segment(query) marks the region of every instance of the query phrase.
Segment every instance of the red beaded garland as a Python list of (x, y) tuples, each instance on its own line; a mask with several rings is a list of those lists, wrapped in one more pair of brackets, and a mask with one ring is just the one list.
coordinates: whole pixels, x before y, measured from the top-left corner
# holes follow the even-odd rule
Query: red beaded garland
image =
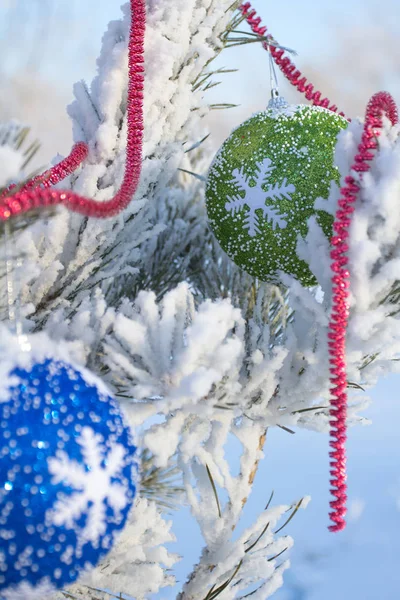
[[(34, 188), (40, 185), (47, 188), (57, 184), (75, 171), (87, 157), (88, 153), (88, 147), (86, 143), (82, 142), (79, 142), (74, 145), (69, 156), (64, 159), (59, 163), (50, 169), (28, 181), (28, 182), (18, 189), (21, 192)], [(16, 183), (7, 188), (0, 197), (0, 199), (8, 196), (9, 192), (16, 188)]]
[[(348, 302), (350, 281), (350, 274), (347, 268), (348, 262), (347, 254), (349, 247), (347, 242), (354, 205), (360, 186), (351, 174), (345, 180), (345, 187), (341, 189), (342, 197), (339, 202), (333, 227), (335, 234), (331, 239), (331, 244), (333, 299), (332, 311), (328, 335), (328, 343), (330, 359), (331, 404), (330, 415), (334, 419), (330, 421), (331, 432), (330, 473), (331, 494), (337, 499), (330, 502), (332, 510), (329, 516), (333, 524), (328, 528), (335, 533), (345, 528), (345, 520), (347, 495), (346, 474), (346, 457), (345, 448), (347, 425), (347, 385), (345, 343), (349, 312)], [(398, 114), (396, 105), (392, 97), (387, 92), (381, 92), (374, 95), (367, 107), (364, 130), (352, 170), (361, 174), (370, 170), (370, 163), (374, 156), (372, 151), (378, 148), (377, 139), (383, 124), (381, 119), (385, 114), (394, 126), (398, 121)], [(321, 99), (321, 92), (314, 91), (314, 87), (295, 66), (289, 57), (284, 57), (284, 51), (273, 46), (273, 38), (269, 35), (271, 43), (263, 42), (264, 48), (270, 51), (273, 58), (289, 81), (315, 105), (337, 112), (336, 105), (331, 104), (328, 98)], [(255, 33), (263, 37), (268, 29), (261, 25), (261, 19), (251, 5), (249, 1), (240, 6), (240, 10)]]
[[(330, 359), (331, 405), (330, 415), (334, 418), (330, 422), (331, 430), (330, 475), (331, 493), (336, 499), (330, 502), (332, 510), (329, 516), (333, 524), (328, 528), (335, 533), (345, 528), (346, 500), (346, 454), (345, 450), (346, 434), (347, 400), (346, 349), (346, 332), (349, 315), (349, 283), (350, 274), (347, 268), (348, 262), (347, 252), (349, 248), (347, 242), (349, 235), (349, 228), (356, 198), (361, 186), (351, 174), (345, 178), (345, 185), (341, 190), (341, 196), (333, 227), (336, 234), (331, 239), (332, 272), (333, 300), (331, 318), (329, 326), (328, 341)], [(373, 96), (367, 107), (363, 135), (351, 170), (361, 174), (369, 171), (374, 154), (370, 151), (378, 148), (377, 138), (379, 137), (383, 123), (382, 119), (385, 114), (394, 126), (398, 121), (397, 107), (392, 97), (387, 92), (380, 92)]]
[(114, 197), (107, 201), (101, 202), (81, 196), (70, 190), (52, 190), (48, 187), (59, 182), (72, 173), (86, 158), (88, 151), (87, 145), (82, 142), (75, 145), (69, 156), (50, 170), (28, 182), (19, 191), (9, 196), (10, 188), (0, 200), (0, 221), (5, 221), (35, 208), (46, 207), (51, 205), (62, 204), (70, 210), (90, 217), (105, 218), (116, 215), (128, 206), (137, 188), (141, 171), (143, 132), (144, 50), (144, 42), (146, 15), (145, 0), (131, 0), (131, 10), (132, 20), (130, 29), (129, 48), (129, 75), (127, 107), (127, 115), (128, 129), (125, 171), (123, 181), (119, 190)]
[[(305, 95), (306, 99), (312, 101), (313, 105), (329, 109), (334, 112), (338, 111), (337, 106), (331, 103), (328, 98), (321, 99), (321, 93), (317, 90), (314, 91), (314, 87), (302, 74), (288, 56), (284, 56), (285, 51), (274, 46), (274, 41), (272, 35), (268, 35), (270, 43), (264, 41), (263, 47), (270, 52), (275, 62), (292, 85), (299, 91)], [(261, 18), (257, 17), (257, 13), (252, 7), (250, 2), (244, 2), (239, 8), (254, 33), (264, 37), (267, 31), (267, 26), (261, 26)], [(340, 111), (339, 115), (345, 117), (344, 113)]]

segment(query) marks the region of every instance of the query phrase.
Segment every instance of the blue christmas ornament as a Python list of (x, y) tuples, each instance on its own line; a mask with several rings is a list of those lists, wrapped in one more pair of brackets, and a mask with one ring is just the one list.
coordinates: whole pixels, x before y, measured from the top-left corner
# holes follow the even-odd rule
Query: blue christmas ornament
[(81, 573), (94, 567), (111, 549), (115, 536), (125, 525), (135, 494), (134, 476), (135, 472), (134, 455), (136, 449), (116, 403), (97, 379), (85, 370), (78, 370), (65, 362), (48, 359), (27, 369), (17, 367), (10, 373), (12, 384), (9, 388), (10, 400), (0, 403), (0, 600), (50, 598), (51, 592), (73, 583)]

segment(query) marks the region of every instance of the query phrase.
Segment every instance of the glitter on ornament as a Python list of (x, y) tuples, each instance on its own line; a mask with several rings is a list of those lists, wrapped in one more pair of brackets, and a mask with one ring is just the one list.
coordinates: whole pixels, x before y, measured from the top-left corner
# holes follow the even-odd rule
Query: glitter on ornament
[(305, 262), (296, 256), (297, 236), (305, 237), (308, 230), (307, 220), (314, 214), (328, 238), (332, 233), (332, 216), (325, 212), (314, 208), (317, 198), (328, 199), (332, 181), (339, 183), (339, 171), (334, 165), (334, 152), (337, 136), (348, 124), (345, 119), (323, 108), (300, 105), (289, 105), (281, 99), (281, 103), (274, 100), (266, 111), (255, 115), (238, 127), (224, 143), (211, 165), (207, 181), (206, 194), (207, 211), (211, 226), (222, 247), (231, 259), (248, 273), (265, 281), (279, 282), (279, 271), (292, 275), (304, 285), (313, 285), (317, 283)]
[[(103, 384), (84, 369), (73, 367), (64, 361), (47, 359), (28, 368), (16, 367), (10, 373), (9, 400), (0, 403), (0, 600), (32, 599), (48, 597), (49, 591), (61, 588), (72, 583), (84, 572), (96, 566), (112, 547), (117, 533), (124, 527), (135, 495), (134, 477), (135, 473), (134, 455), (136, 449), (117, 405), (107, 392)], [(45, 588), (46, 594), (39, 595)]]

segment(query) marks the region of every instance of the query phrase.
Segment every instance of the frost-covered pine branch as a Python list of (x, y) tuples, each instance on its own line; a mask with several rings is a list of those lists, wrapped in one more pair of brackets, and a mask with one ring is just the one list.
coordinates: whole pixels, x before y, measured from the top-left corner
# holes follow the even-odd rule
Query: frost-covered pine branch
[[(19, 275), (26, 330), (40, 336), (43, 346), (57, 344), (77, 363), (84, 364), (104, 379), (120, 401), (146, 455), (151, 457), (150, 473), (167, 474), (178, 469), (181, 480), (169, 492), (182, 494), (201, 530), (204, 542), (199, 560), (179, 594), (179, 600), (240, 598), (251, 590), (254, 598), (267, 599), (281, 584), (292, 540), (281, 532), (285, 523), (307, 499), (278, 507), (270, 503), (245, 531), (236, 535), (262, 456), (268, 428), (302, 426), (323, 431), (328, 429), (329, 370), (327, 336), (331, 297), (329, 242), (313, 218), (306, 241), (299, 241), (298, 250), (317, 278), (319, 286), (310, 290), (284, 275), (280, 287), (259, 282), (242, 272), (225, 256), (213, 238), (206, 221), (203, 180), (211, 159), (211, 144), (201, 120), (210, 109), (205, 91), (213, 77), (212, 60), (223, 48), (239, 21), (230, 0), (147, 0), (145, 135), (142, 179), (135, 199), (124, 215), (108, 221), (88, 220), (60, 209), (47, 219), (40, 219), (15, 233), (17, 250), (25, 256)], [(359, 389), (373, 384), (383, 373), (399, 370), (399, 311), (400, 193), (398, 128), (386, 128), (372, 170), (364, 179), (350, 235), (351, 311), (348, 338), (349, 386)], [(126, 5), (122, 19), (109, 24), (98, 63), (98, 74), (90, 87), (82, 82), (75, 86), (75, 101), (69, 108), (76, 140), (84, 139), (90, 146), (89, 161), (66, 185), (101, 202), (113, 195), (122, 178), (126, 133), (127, 41), (130, 14)], [(107, 592), (90, 592), (93, 588), (145, 598), (174, 583), (172, 568), (180, 558), (166, 545), (173, 541), (171, 518), (157, 493), (149, 494), (144, 484), (121, 540), (101, 566), (67, 593), (78, 598), (107, 598)], [(361, 134), (361, 124), (355, 120), (339, 137), (336, 159), (343, 178), (348, 174)], [(0, 186), (6, 185), (24, 167), (21, 154), (0, 138)], [(348, 421), (360, 422), (365, 395), (352, 396)], [(235, 473), (225, 451), (233, 438), (238, 442), (240, 469)], [(333, 184), (329, 200), (316, 206), (334, 214), (339, 197), (339, 187)], [(4, 358), (12, 338), (2, 326), (0, 349)]]

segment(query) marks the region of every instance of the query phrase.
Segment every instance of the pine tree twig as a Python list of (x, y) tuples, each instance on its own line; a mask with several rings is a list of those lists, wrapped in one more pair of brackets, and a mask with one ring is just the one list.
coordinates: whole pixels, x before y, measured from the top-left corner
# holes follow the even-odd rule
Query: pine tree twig
[[(251, 471), (249, 476), (248, 483), (250, 487), (253, 485), (256, 474), (257, 473), (260, 461), (260, 458), (257, 458)], [(258, 450), (260, 453), (263, 451), (266, 440), (267, 435), (267, 431), (265, 431), (260, 437), (259, 439)], [(244, 507), (248, 500), (249, 496), (248, 494), (246, 497), (242, 499), (242, 508)]]

